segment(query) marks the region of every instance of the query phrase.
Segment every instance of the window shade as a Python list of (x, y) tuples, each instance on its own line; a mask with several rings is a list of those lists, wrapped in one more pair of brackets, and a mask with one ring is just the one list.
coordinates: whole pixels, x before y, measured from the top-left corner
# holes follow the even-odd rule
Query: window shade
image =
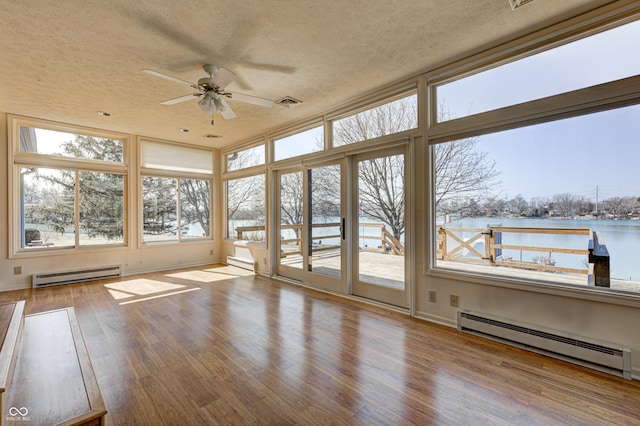
[(207, 150), (187, 147), (156, 142), (142, 141), (140, 154), (141, 160), (141, 166), (145, 168), (178, 171), (205, 174), (213, 174), (213, 152)]

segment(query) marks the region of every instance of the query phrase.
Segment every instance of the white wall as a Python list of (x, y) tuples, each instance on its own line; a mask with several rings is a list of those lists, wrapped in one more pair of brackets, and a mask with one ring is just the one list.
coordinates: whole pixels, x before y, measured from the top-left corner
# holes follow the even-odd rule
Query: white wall
[[(91, 266), (122, 265), (124, 275), (145, 272), (220, 262), (221, 246), (216, 232), (214, 240), (184, 243), (180, 244), (170, 244), (139, 246), (135, 226), (138, 214), (135, 188), (137, 184), (137, 169), (134, 155), (131, 160), (129, 186), (129, 195), (130, 247), (102, 249), (88, 249), (71, 253), (55, 253), (49, 252), (39, 255), (31, 253), (27, 255), (9, 260), (8, 245), (8, 172), (8, 147), (7, 114), (0, 111), (0, 176), (2, 176), (0, 187), (0, 250), (0, 291), (27, 288), (31, 286), (31, 276), (35, 273), (67, 270)], [(14, 275), (15, 266), (22, 266), (22, 274)], [(134, 144), (137, 138), (133, 136), (130, 139)], [(132, 149), (133, 154), (137, 150)], [(213, 249), (213, 255), (209, 254)]]
[(221, 258), (224, 263), (228, 255), (256, 262), (258, 266), (258, 273), (264, 275), (270, 275), (269, 256), (265, 244), (245, 241), (238, 241), (226, 240), (222, 243), (221, 254)]
[[(421, 275), (417, 284), (417, 303), (416, 316), (440, 323), (455, 326), (457, 308), (449, 307), (449, 294), (459, 295), (459, 305), (461, 309), (492, 315), (520, 322), (609, 342), (624, 345), (632, 350), (632, 367), (634, 378), (640, 379), (640, 339), (638, 328), (640, 321), (640, 310), (638, 306), (628, 306), (619, 304), (588, 300), (567, 296), (548, 294), (531, 291), (506, 288), (462, 280)], [(436, 291), (438, 303), (429, 303), (427, 295), (429, 290)]]

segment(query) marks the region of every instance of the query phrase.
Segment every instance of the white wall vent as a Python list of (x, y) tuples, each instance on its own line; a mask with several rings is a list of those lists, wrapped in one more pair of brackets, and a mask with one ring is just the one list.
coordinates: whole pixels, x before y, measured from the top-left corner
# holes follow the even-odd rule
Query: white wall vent
[(458, 311), (458, 330), (504, 343), (601, 371), (631, 379), (631, 350), (623, 346), (542, 328), (515, 322), (486, 315), (464, 311)]
[(251, 260), (233, 256), (227, 256), (227, 264), (249, 270), (257, 274), (257, 262)]
[(274, 102), (276, 104), (285, 107), (290, 108), (295, 107), (303, 103), (301, 100), (294, 98), (290, 96), (286, 96), (284, 97), (279, 99)]
[(515, 9), (529, 3), (533, 1), (534, 0), (510, 0), (508, 1), (510, 2), (512, 9), (516, 10)]
[(75, 270), (54, 272), (40, 273), (34, 274), (32, 277), (32, 287), (37, 288), (88, 281), (107, 278), (120, 277), (121, 275), (121, 269), (120, 265), (115, 265), (113, 266), (107, 266), (90, 268), (86, 268)]

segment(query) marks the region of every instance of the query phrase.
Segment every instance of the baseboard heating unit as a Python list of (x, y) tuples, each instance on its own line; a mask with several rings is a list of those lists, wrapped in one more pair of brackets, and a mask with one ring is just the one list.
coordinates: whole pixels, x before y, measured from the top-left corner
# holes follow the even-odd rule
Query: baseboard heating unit
[(257, 272), (257, 262), (247, 259), (237, 257), (233, 256), (227, 256), (227, 264), (230, 265), (235, 266), (255, 272)]
[(482, 314), (465, 311), (458, 311), (458, 330), (528, 350), (615, 375), (631, 380), (631, 353), (630, 349), (620, 345), (609, 343), (548, 329), (533, 326)]
[(100, 279), (119, 277), (121, 276), (121, 269), (120, 265), (116, 265), (112, 266), (106, 266), (90, 268), (86, 268), (75, 270), (41, 273), (34, 274), (32, 277), (32, 287), (37, 288), (88, 281)]

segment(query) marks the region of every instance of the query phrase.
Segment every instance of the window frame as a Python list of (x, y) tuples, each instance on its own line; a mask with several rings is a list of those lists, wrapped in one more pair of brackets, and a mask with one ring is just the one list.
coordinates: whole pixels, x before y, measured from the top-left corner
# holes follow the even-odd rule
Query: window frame
[[(215, 203), (214, 199), (216, 179), (216, 152), (212, 149), (151, 138), (143, 137), (138, 138), (138, 207), (138, 248), (162, 245), (179, 244), (187, 244), (213, 240), (215, 235), (214, 208)], [(176, 206), (178, 230), (182, 227), (180, 223), (181, 217), (181, 200), (180, 183), (181, 179), (188, 179), (209, 181), (209, 220), (210, 228), (208, 236), (198, 237), (182, 237), (181, 232), (177, 232), (177, 238), (173, 240), (151, 241), (144, 241), (144, 211), (143, 186), (145, 177), (153, 177), (177, 179), (176, 195), (177, 199)], [(211, 154), (212, 162), (212, 174), (184, 171), (180, 171), (169, 169), (142, 167), (142, 145), (146, 142), (153, 144), (163, 144), (178, 149), (181, 147), (190, 150), (200, 150)]]
[[(267, 248), (269, 235), (269, 217), (268, 176), (267, 171), (268, 165), (273, 157), (273, 145), (270, 140), (265, 135), (234, 146), (226, 149), (222, 151), (222, 158), (224, 163), (221, 184), (221, 190), (223, 197), (223, 213), (224, 223), (222, 231), (224, 241), (229, 242), (244, 242), (261, 246)], [(253, 177), (259, 175), (264, 175), (264, 186), (265, 224), (265, 238), (261, 241), (240, 240), (236, 238), (230, 238), (228, 230), (228, 198), (227, 181)], [(244, 168), (228, 171), (227, 166), (227, 158), (229, 154), (254, 148), (261, 146), (262, 145), (265, 151), (265, 162), (261, 164)], [(280, 160), (287, 161), (291, 159)]]
[[(296, 126), (275, 132), (269, 133), (268, 138), (268, 158), (267, 165), (271, 166), (274, 165), (280, 166), (293, 163), (299, 163), (307, 158), (312, 158), (327, 152), (328, 148), (327, 139), (328, 138), (326, 121), (322, 118), (320, 118), (301, 123)], [(276, 141), (284, 139), (311, 130), (317, 128), (323, 128), (323, 145), (322, 149), (306, 153), (277, 160), (275, 159), (276, 147)]]
[[(248, 172), (249, 173), (253, 170), (263, 170), (268, 162), (268, 153), (267, 146), (264, 136), (259, 138), (226, 149), (222, 150), (223, 174), (240, 173)], [(262, 146), (264, 153), (264, 162), (260, 164), (255, 165), (232, 170), (229, 170), (228, 165), (228, 157), (234, 153), (238, 153), (260, 147)]]
[[(9, 259), (27, 257), (34, 257), (70, 253), (129, 247), (129, 222), (128, 218), (129, 194), (128, 188), (129, 176), (129, 162), (130, 136), (126, 134), (90, 128), (59, 123), (47, 120), (32, 118), (9, 114), (8, 118), (9, 140), (7, 145), (8, 153), (8, 188), (9, 218), (8, 246)], [(111, 244), (96, 244), (86, 245), (80, 244), (77, 236), (73, 246), (22, 248), (21, 228), (17, 225), (21, 222), (21, 207), (20, 170), (24, 167), (44, 168), (73, 171), (75, 175), (76, 184), (80, 172), (85, 171), (123, 175), (123, 242)], [(20, 151), (20, 127), (27, 127), (123, 141), (123, 157), (122, 162), (111, 162), (99, 160), (69, 157)], [(74, 211), (76, 216), (74, 228), (79, 227), (80, 201), (76, 195), (74, 202)]]
[[(349, 151), (378, 140), (387, 139), (397, 139), (410, 136), (418, 133), (420, 128), (420, 93), (417, 83), (409, 83), (401, 86), (392, 90), (388, 90), (369, 98), (365, 101), (352, 106), (337, 113), (327, 118), (327, 123), (329, 138), (328, 149), (333, 152), (345, 151)], [(411, 96), (416, 96), (416, 126), (412, 128), (389, 134), (366, 139), (356, 142), (339, 145), (335, 145), (334, 131), (336, 122), (340, 121), (394, 102)]]
[[(148, 246), (168, 244), (182, 244), (191, 242), (206, 241), (213, 239), (214, 232), (213, 228), (214, 224), (213, 219), (213, 187), (214, 183), (213, 178), (200, 175), (178, 175), (166, 173), (142, 173), (140, 181), (140, 214), (141, 218), (140, 235), (139, 239), (141, 246)], [(177, 224), (176, 233), (176, 238), (170, 240), (144, 241), (144, 207), (143, 190), (145, 177), (172, 179), (176, 179), (176, 220)], [(182, 218), (181, 181), (185, 179), (205, 181), (209, 183), (209, 236), (193, 237), (183, 236), (181, 230), (182, 226), (181, 222)]]
[(428, 214), (425, 220), (428, 247), (424, 252), (423, 275), (453, 279), (462, 279), (479, 284), (522, 289), (543, 293), (569, 295), (590, 300), (615, 301), (622, 303), (632, 303), (639, 295), (620, 290), (564, 284), (551, 279), (542, 281), (518, 277), (507, 277), (476, 271), (464, 271), (436, 266), (436, 216), (435, 205), (434, 146), (439, 143), (447, 142), (574, 117), (640, 104), (640, 75), (633, 76), (596, 85), (472, 115), (441, 122), (437, 120), (438, 109), (436, 91), (439, 85), (449, 82), (571, 42), (640, 19), (640, 10), (636, 7), (615, 8), (611, 6), (538, 32), (426, 74), (424, 78), (428, 105), (425, 147), (428, 171), (425, 175), (426, 187), (428, 191), (425, 201)]
[[(268, 228), (268, 215), (267, 182), (267, 176), (266, 171), (264, 171), (257, 173), (245, 174), (239, 175), (235, 174), (231, 176), (225, 176), (222, 181), (224, 198), (224, 219), (225, 217), (224, 226), (224, 241), (241, 242), (246, 242), (259, 245), (262, 245), (266, 247), (268, 239), (268, 234), (270, 231)], [(263, 175), (264, 182), (263, 191), (264, 195), (265, 217), (264, 224), (265, 228), (264, 233), (264, 239), (260, 241), (245, 240), (229, 237), (229, 221), (228, 212), (229, 208), (228, 203), (228, 182), (231, 181), (249, 178)]]

